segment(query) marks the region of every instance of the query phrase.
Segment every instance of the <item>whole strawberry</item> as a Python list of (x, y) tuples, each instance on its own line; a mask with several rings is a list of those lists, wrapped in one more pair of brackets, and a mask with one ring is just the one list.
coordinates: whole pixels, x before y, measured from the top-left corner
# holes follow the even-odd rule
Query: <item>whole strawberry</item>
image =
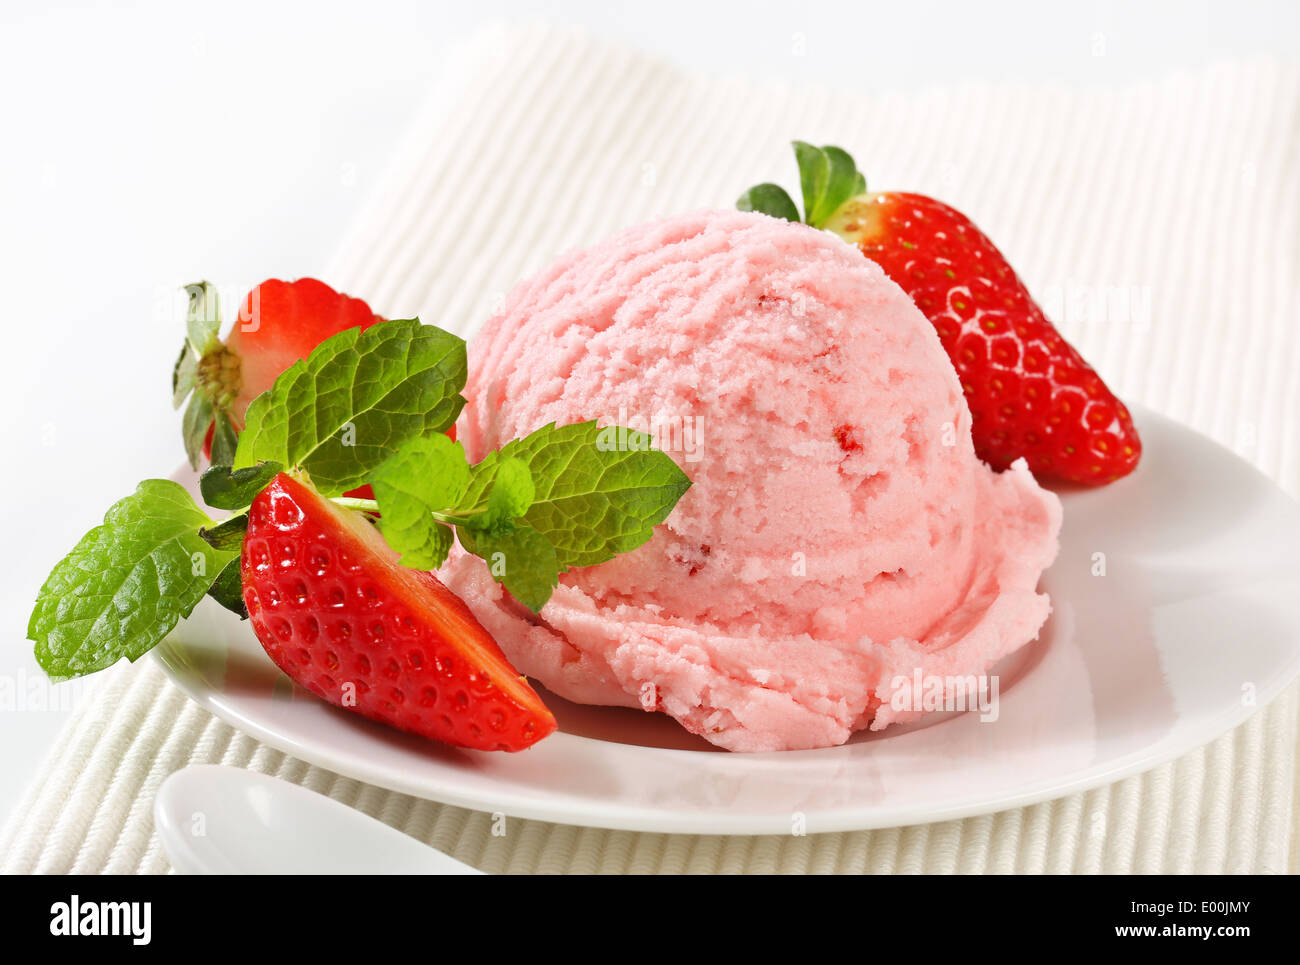
[[(1073, 347), (1058, 333), (999, 250), (966, 216), (937, 200), (912, 193), (869, 193), (850, 155), (840, 149), (795, 142), (807, 224), (831, 231), (858, 247), (904, 289), (934, 326), (962, 384), (972, 416), (972, 436), (978, 456), (1000, 470), (1022, 457), (1038, 477), (1095, 485), (1106, 484), (1134, 470), (1142, 446), (1128, 410)], [(748, 191), (737, 206), (796, 221), (801, 220), (790, 195), (774, 184), (762, 184)]]
[(397, 555), (365, 517), (325, 499), (305, 482), (282, 472), (252, 501), (240, 559), (243, 594), (251, 624), (268, 655), (292, 680), (331, 703), (406, 731), (459, 746), (485, 750), (522, 750), (556, 730), (555, 719), (465, 605), (430, 573), (399, 565)]

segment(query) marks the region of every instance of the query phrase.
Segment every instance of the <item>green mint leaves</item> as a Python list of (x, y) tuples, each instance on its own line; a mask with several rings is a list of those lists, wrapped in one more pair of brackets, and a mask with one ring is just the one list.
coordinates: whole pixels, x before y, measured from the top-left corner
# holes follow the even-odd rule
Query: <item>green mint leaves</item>
[(375, 469), (369, 478), (380, 510), (379, 528), (389, 545), (400, 554), (400, 562), (407, 566), (420, 569), (436, 569), (444, 563), (452, 543), (452, 530), (443, 520), (448, 509), (459, 505), (469, 483), (470, 471), (463, 446), (440, 434), (415, 438)]
[(465, 402), (459, 393), (466, 379), (466, 353), (464, 340), (414, 319), (381, 322), (365, 330), (348, 329), (323, 341), (307, 359), (297, 362), (279, 376), (272, 388), (250, 404), (233, 464), (236, 470), (265, 460), (306, 470), (321, 494), (335, 496), (362, 483), (368, 473), (412, 437), (447, 430), (454, 422)]
[(27, 630), (39, 664), (51, 678), (66, 679), (104, 669), (124, 656), (134, 661), (164, 637), (182, 617), (186, 617), (236, 555), (213, 548), (199, 536), (199, 529), (212, 522), (179, 483), (151, 478), (141, 483), (134, 493), (111, 506), (101, 525), (90, 531), (54, 569), (40, 590)]
[[(850, 199), (867, 191), (865, 177), (857, 169), (853, 158), (842, 149), (834, 146), (819, 147), (796, 140), (793, 144), (800, 173), (801, 192), (804, 204), (804, 222), (814, 227), (822, 227), (834, 212)], [(744, 211), (754, 211), (790, 221), (801, 221), (796, 204), (784, 189), (772, 183), (764, 183), (750, 189), (737, 200), (737, 209)]]
[[(247, 430), (237, 439), (232, 423), (197, 387), (200, 361), (219, 351), (215, 289), (204, 283), (191, 286), (186, 344), (173, 376), (174, 401), (191, 396), (184, 418), (187, 454), (197, 465), (207, 427), (216, 419), (212, 451), (214, 467), (203, 474), (200, 485), (205, 501), (216, 508), (240, 511), (285, 467), (311, 473), (316, 486), (328, 494), (346, 490), (403, 443), (423, 433), (448, 428), (461, 409), (466, 366), (463, 340), (414, 320), (378, 323), (365, 333), (353, 328), (324, 341), (307, 359), (292, 366), (249, 408)], [(39, 594), (28, 628), (40, 664), (51, 677), (64, 678), (101, 670), (125, 656), (133, 660), (154, 646), (210, 591), (220, 604), (243, 615), (238, 559), (247, 518), (242, 512), (218, 523), (201, 511), (181, 485), (166, 480), (149, 480), (110, 509), (103, 524), (90, 532), (55, 568)]]
[(553, 542), (563, 568), (596, 565), (639, 546), (650, 538), (654, 526), (662, 522), (691, 484), (687, 476), (667, 454), (652, 448), (650, 435), (624, 429), (622, 439), (614, 427), (601, 428), (593, 421), (557, 427), (552, 424), (505, 445), (496, 455), (489, 455), (477, 469), (470, 491), (472, 497), (495, 481), (494, 466), (513, 456), (527, 464), (536, 488), (531, 505), (522, 518)]
[(565, 569), (602, 563), (647, 541), (691, 483), (668, 455), (651, 447), (649, 435), (624, 430), (624, 444), (616, 445), (617, 433), (589, 422), (561, 427), (549, 425), (490, 454), (478, 466), (468, 466), (462, 446), (443, 437), (413, 439), (370, 476), (378, 504), (380, 530), (406, 566), (435, 569), (447, 558), (452, 525), (466, 550), (486, 560), (493, 575), (522, 603), (537, 612), (544, 605)]
[(560, 566), (554, 546), (541, 533), (525, 524), (518, 524), (494, 530), (481, 530), (465, 527), (458, 528), (458, 536), (467, 551), (485, 560), (492, 575), (521, 603), (534, 612), (540, 611), (558, 584)]
[[(197, 465), (207, 428), (213, 424), (212, 464), (198, 482), (205, 503), (233, 514), (213, 521), (176, 482), (152, 479), (115, 505), (54, 569), (39, 594), (27, 628), (39, 663), (50, 677), (61, 679), (98, 671), (125, 657), (133, 661), (160, 641), (206, 595), (245, 618), (239, 565), (249, 505), (280, 471), (299, 473), (326, 497), (369, 513), (404, 565), (434, 570), (444, 563), (455, 539), (486, 562), (491, 573), (519, 601), (536, 612), (545, 605), (566, 569), (597, 564), (644, 543), (690, 485), (685, 473), (644, 434), (591, 423), (539, 429), (470, 466), (463, 447), (443, 434), (461, 412), (467, 367), (464, 340), (416, 320), (388, 321), (335, 334), (285, 371), (248, 409), (242, 434), (202, 389), (208, 367), (224, 365), (214, 291), (207, 283), (191, 286), (186, 345), (172, 375), (174, 402), (190, 399), (184, 418), (187, 454)], [(340, 496), (365, 482), (373, 486), (375, 501)]]

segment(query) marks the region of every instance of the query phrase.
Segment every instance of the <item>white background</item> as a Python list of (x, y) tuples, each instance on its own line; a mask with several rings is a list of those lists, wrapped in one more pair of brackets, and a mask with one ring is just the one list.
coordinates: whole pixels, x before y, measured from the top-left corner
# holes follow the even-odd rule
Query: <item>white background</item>
[(265, 278), (320, 274), (457, 41), (495, 17), (558, 21), (629, 40), (695, 70), (781, 78), (793, 84), (904, 90), (971, 79), (1059, 85), (1113, 85), (1240, 55), (1300, 59), (1300, 5), (1293, 2), (1129, 2), (831, 3), (577, 2), (548, 4), (371, 2), (286, 5), (234, 1), (208, 7), (174, 4), (43, 4), (0, 2), (0, 283), (5, 333), (0, 426), (6, 446), (0, 486), (5, 528), (0, 578), (0, 701), (0, 818), (7, 814), (44, 755), (67, 711), (33, 709), (33, 700), (58, 699), (59, 689), (29, 690), (37, 671), (24, 635), (31, 601), (52, 564), (142, 477), (168, 474), (181, 461), (179, 419), (168, 404), (170, 368), (182, 339), (178, 286), (202, 277), (243, 288)]

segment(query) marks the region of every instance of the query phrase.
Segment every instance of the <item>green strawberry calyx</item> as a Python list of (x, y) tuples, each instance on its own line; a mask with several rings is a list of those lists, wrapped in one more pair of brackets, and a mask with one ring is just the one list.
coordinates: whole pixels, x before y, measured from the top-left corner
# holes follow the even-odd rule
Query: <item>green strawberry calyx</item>
[[(610, 450), (596, 422), (543, 426), (470, 464), (462, 445), (446, 437), (463, 406), (468, 359), (463, 339), (415, 319), (397, 319), (337, 333), (290, 366), (248, 407), (243, 430), (225, 444), (219, 419), (213, 443), (212, 464), (198, 480), (205, 506), (230, 513), (213, 519), (179, 483), (149, 479), (115, 505), (54, 569), (40, 591), (27, 628), (38, 662), (50, 678), (64, 679), (94, 672), (125, 658), (135, 660), (163, 639), (205, 595), (244, 617), (240, 562), (251, 503), (281, 471), (293, 474), (342, 507), (360, 511), (407, 567), (429, 570), (443, 565), (454, 542), (486, 562), (492, 575), (525, 607), (540, 612), (567, 569), (598, 564), (644, 544), (690, 486), (689, 478), (646, 434), (624, 429), (629, 445)], [(209, 286), (199, 285), (192, 293), (186, 352), (178, 364), (177, 387), (194, 393), (186, 412), (187, 442), (203, 444), (197, 428), (218, 414), (208, 394), (197, 390), (202, 360), (220, 357), (216, 313), (193, 303), (204, 300)], [(374, 500), (346, 495), (364, 484), (373, 488)]]
[(186, 338), (173, 369), (172, 396), (173, 407), (179, 409), (185, 405), (182, 423), (185, 448), (191, 467), (197, 469), (209, 431), (212, 432), (212, 463), (229, 463), (235, 451), (237, 436), (232, 407), (242, 387), (240, 358), (218, 339), (221, 322), (219, 299), (216, 288), (208, 282), (200, 281), (184, 287), (189, 297), (186, 324)]
[(799, 172), (804, 211), (802, 218), (797, 206), (787, 191), (774, 183), (766, 182), (752, 187), (737, 200), (737, 209), (744, 211), (752, 211), (795, 222), (801, 222), (822, 229), (846, 202), (866, 193), (866, 177), (858, 171), (852, 156), (842, 149), (831, 145), (820, 147), (801, 141), (793, 141)]

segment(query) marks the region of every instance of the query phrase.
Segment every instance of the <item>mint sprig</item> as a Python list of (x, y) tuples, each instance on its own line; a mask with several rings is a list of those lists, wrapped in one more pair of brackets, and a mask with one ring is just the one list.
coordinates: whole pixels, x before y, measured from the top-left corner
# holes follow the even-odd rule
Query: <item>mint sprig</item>
[(412, 439), (372, 472), (369, 478), (380, 512), (379, 528), (389, 545), (399, 553), (402, 565), (422, 569), (436, 569), (444, 563), (452, 543), (452, 531), (446, 521), (445, 511), (458, 505), (469, 483), (470, 471), (463, 447), (446, 436), (440, 434)]
[(467, 551), (483, 559), (488, 566), (489, 573), (503, 585), (515, 599), (534, 612), (540, 611), (548, 601), (557, 584), (561, 569), (554, 545), (542, 534), (526, 524), (505, 524), (492, 529), (479, 529), (463, 526), (457, 529), (458, 537)]
[(272, 460), (308, 472), (319, 492), (330, 497), (362, 484), (367, 474), (412, 437), (444, 431), (453, 424), (465, 402), (459, 393), (464, 384), (467, 366), (464, 340), (414, 319), (380, 322), (363, 331), (351, 328), (322, 341), (306, 360), (299, 360), (279, 376), (271, 389), (250, 404), (232, 467), (239, 469)]
[[(441, 565), (450, 547), (448, 527), (454, 526), (463, 548), (487, 561), (490, 572), (522, 603), (537, 612), (547, 601), (561, 573), (572, 567), (598, 564), (644, 543), (690, 485), (690, 480), (668, 455), (652, 448), (650, 436), (627, 429), (602, 429), (594, 421), (558, 427), (553, 423), (506, 445), (473, 467), (467, 466), (462, 446), (445, 439), (419, 439), (407, 444), (371, 474), (381, 531), (406, 565), (424, 568)], [(606, 444), (621, 438), (622, 446)]]
[(527, 465), (536, 489), (532, 503), (522, 518), (554, 544), (562, 568), (596, 565), (645, 543), (690, 486), (690, 480), (667, 454), (651, 447), (651, 436), (631, 430), (612, 431), (591, 421), (558, 427), (552, 423), (504, 446), (476, 466), (466, 498), (476, 500), (491, 486), (502, 461), (514, 457)]
[[(324, 341), (307, 359), (292, 366), (250, 407), (248, 427), (230, 458), (237, 467), (219, 466), (206, 472), (200, 486), (213, 507), (242, 511), (280, 468), (312, 473), (314, 485), (329, 492), (345, 490), (404, 441), (425, 431), (449, 427), (461, 408), (465, 371), (464, 342), (455, 336), (412, 320), (376, 323), (362, 336), (356, 328)], [(133, 660), (154, 646), (209, 592), (225, 607), (242, 613), (237, 563), (248, 516), (241, 511), (218, 524), (199, 508), (182, 486), (166, 480), (147, 480), (130, 496), (111, 507), (102, 525), (91, 531), (55, 568), (40, 592), (27, 629), (39, 662), (52, 678), (72, 677), (102, 669), (125, 657)], [(186, 351), (196, 356), (214, 350), (217, 324), (210, 285), (192, 286)], [(197, 463), (205, 428), (217, 414), (205, 395), (194, 392), (185, 416), (187, 453)], [(220, 428), (214, 436), (214, 458), (222, 452)], [(342, 444), (344, 433), (354, 433), (356, 445)]]
[[(830, 145), (819, 147), (800, 141), (794, 141), (793, 145), (800, 174), (800, 184), (804, 207), (803, 222), (815, 227), (823, 227), (835, 212), (847, 201), (866, 192), (866, 179), (858, 170), (852, 157), (841, 148)], [(748, 190), (737, 200), (737, 209), (744, 211), (754, 211), (794, 222), (801, 221), (798, 208), (788, 193), (777, 184), (763, 183)]]
[(452, 545), (453, 525), (464, 549), (485, 559), (493, 576), (520, 602), (537, 612), (544, 606), (558, 582), (560, 568), (555, 548), (547, 538), (520, 519), (532, 506), (535, 488), (528, 465), (518, 458), (493, 459), (492, 481), (469, 492), (472, 473), (461, 444), (442, 436), (413, 439), (373, 472), (369, 479), (376, 496), (379, 529), (392, 548), (399, 552), (402, 565), (423, 569), (435, 569), (444, 563)]
[(235, 554), (215, 549), (200, 537), (199, 529), (212, 523), (181, 485), (168, 480), (152, 479), (142, 482), (134, 493), (112, 505), (101, 524), (87, 533), (67, 557), (57, 564), (40, 591), (27, 629), (39, 664), (49, 676), (60, 679), (78, 676), (106, 668), (124, 656), (133, 661), (157, 644), (197, 604)]
[[(433, 570), (445, 561), (455, 535), (523, 605), (540, 611), (566, 569), (605, 561), (647, 541), (691, 483), (684, 473), (642, 433), (598, 428), (594, 422), (561, 427), (549, 425), (469, 466), (463, 447), (444, 435), (464, 405), (465, 345), (461, 339), (415, 320), (397, 320), (336, 334), (287, 370), (248, 409), (243, 434), (201, 393), (194, 392), (185, 416), (187, 451), (197, 462), (205, 425), (217, 417), (212, 453), (217, 465), (203, 473), (199, 486), (207, 504), (234, 514), (215, 522), (178, 483), (153, 478), (113, 506), (103, 520), (56, 566), (40, 592), (27, 628), (41, 666), (54, 679), (83, 675), (144, 654), (192, 611), (204, 594), (245, 617), (239, 564), (249, 505), (279, 471), (296, 473), (341, 505), (369, 511), (404, 565)], [(219, 351), (216, 334), (205, 286), (194, 286), (186, 351), (192, 357)], [(186, 354), (178, 362), (174, 390), (196, 387)], [(374, 487), (375, 501), (339, 496), (366, 481)]]
[(528, 463), (515, 455), (499, 455), (495, 461), (495, 470), (492, 476), (486, 508), (469, 516), (462, 525), (477, 530), (494, 531), (525, 515), (536, 500), (536, 487)]

